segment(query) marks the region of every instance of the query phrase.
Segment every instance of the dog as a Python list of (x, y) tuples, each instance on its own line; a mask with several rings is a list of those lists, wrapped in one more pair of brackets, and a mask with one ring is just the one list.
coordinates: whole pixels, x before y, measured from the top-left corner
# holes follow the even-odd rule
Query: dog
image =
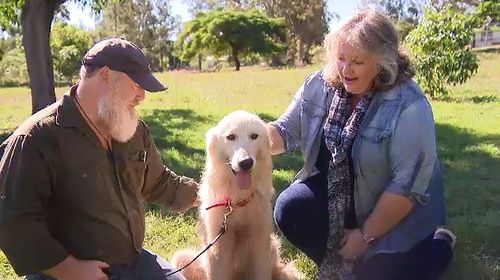
[[(272, 183), (272, 162), (270, 152), (270, 139), (264, 122), (254, 114), (240, 110), (225, 116), (216, 127), (210, 129), (206, 135), (206, 151), (207, 157), (199, 193), (200, 202), (198, 224), (202, 248), (204, 248), (219, 235), (224, 224), (224, 216), (227, 215), (227, 229), (213, 246), (196, 261), (180, 272), (189, 280), (287, 280), (300, 279), (301, 275), (292, 262), (285, 264), (280, 259), (280, 242), (273, 232), (272, 208), (271, 201), (274, 194)], [(172, 262), (176, 268), (182, 268), (198, 254), (193, 250), (184, 250), (174, 254)]]

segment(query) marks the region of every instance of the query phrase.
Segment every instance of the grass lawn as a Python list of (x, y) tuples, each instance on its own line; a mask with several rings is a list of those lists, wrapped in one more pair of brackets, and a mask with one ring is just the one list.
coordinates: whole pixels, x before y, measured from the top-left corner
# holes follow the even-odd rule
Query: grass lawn
[[(481, 55), (481, 63), (478, 73), (465, 84), (451, 88), (453, 93), (450, 98), (432, 101), (436, 121), (439, 153), (445, 167), (446, 177), (446, 196), (451, 226), (458, 236), (457, 254), (445, 278), (450, 279), (500, 279), (500, 66), (500, 54), (486, 53)], [(252, 68), (236, 72), (229, 71), (195, 74), (181, 71), (158, 74), (169, 86), (167, 93), (150, 94), (140, 108), (142, 117), (150, 127), (156, 142), (167, 165), (178, 173), (199, 178), (204, 162), (204, 133), (227, 113), (237, 109), (244, 109), (258, 113), (264, 120), (273, 120), (281, 114), (304, 79), (314, 68), (303, 68), (288, 70), (263, 70)], [(198, 239), (195, 228), (195, 211), (182, 215), (173, 214), (158, 206), (151, 206), (147, 216), (147, 232), (145, 246), (169, 260), (175, 250), (189, 246), (197, 246)], [(0, 88), (0, 140), (5, 139), (30, 113), (30, 97), (28, 88)], [(301, 165), (300, 155), (294, 154), (274, 158), (274, 184), (278, 193), (285, 188)], [(285, 241), (283, 253), (286, 259), (294, 259), (307, 279), (314, 279), (316, 270), (312, 263)], [(0, 253), (0, 279), (17, 279), (4, 256)], [(57, 92), (60, 96), (66, 90), (58, 87)]]

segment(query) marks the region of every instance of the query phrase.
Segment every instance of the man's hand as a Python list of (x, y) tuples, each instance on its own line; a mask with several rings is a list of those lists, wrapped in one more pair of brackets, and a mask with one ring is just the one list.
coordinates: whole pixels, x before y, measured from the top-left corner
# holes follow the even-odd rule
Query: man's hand
[(191, 206), (188, 208), (197, 207), (201, 204), (200, 198), (198, 195), (199, 187), (199, 183), (194, 180), (191, 180), (187, 183), (191, 189), (195, 191), (195, 197), (192, 202)]
[(109, 265), (105, 263), (100, 261), (90, 260), (79, 260), (71, 256), (66, 257), (62, 262), (47, 270), (44, 273), (55, 278), (59, 280), (106, 280), (108, 279), (107, 275), (102, 270), (109, 267)]
[(201, 200), (199, 196), (197, 196), (193, 202), (192, 207), (199, 207), (201, 204)]
[(348, 231), (346, 236), (344, 238), (341, 243), (341, 249), (339, 250), (339, 254), (346, 259), (354, 259), (362, 255), (366, 250), (368, 246), (364, 240), (360, 228)]

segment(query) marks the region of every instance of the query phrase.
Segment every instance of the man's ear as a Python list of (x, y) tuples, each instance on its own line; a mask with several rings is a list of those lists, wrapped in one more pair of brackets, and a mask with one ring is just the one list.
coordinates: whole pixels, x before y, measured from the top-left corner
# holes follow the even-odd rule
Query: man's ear
[(105, 66), (103, 66), (97, 71), (99, 71), (98, 74), (99, 78), (106, 83), (109, 83), (110, 77), (110, 71), (109, 67)]

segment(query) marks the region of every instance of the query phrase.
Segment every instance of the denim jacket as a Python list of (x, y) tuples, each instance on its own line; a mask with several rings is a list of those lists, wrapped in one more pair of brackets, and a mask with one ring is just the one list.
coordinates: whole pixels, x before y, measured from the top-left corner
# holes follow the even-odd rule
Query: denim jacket
[[(388, 192), (409, 197), (414, 203), (413, 209), (403, 220), (390, 231), (372, 243), (364, 255), (365, 259), (377, 253), (405, 252), (433, 232), (437, 226), (445, 223), (444, 182), (436, 150), (435, 131), (432, 109), (421, 89), (413, 80), (409, 80), (385, 92), (378, 92), (371, 102), (353, 144), (352, 151), (352, 161), (354, 172), (354, 195), (357, 223), (362, 226), (373, 210), (382, 192)], [(304, 158), (304, 166), (295, 177), (294, 181), (301, 181), (318, 173), (315, 164), (319, 151), (321, 137), (332, 99), (334, 89), (325, 83), (320, 70), (307, 77), (283, 115), (272, 124), (276, 127), (285, 142), (286, 150), (290, 152), (300, 147)]]

